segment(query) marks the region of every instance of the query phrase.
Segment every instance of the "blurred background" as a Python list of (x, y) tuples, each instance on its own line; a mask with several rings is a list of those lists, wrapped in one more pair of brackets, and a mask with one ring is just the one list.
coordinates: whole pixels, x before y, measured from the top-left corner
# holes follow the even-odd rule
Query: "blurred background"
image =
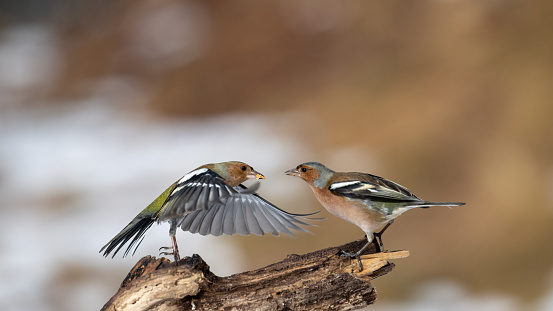
[[(301, 214), (322, 209), (305, 183), (282, 173), (305, 161), (319, 161), (338, 171), (369, 172), (396, 181), (426, 200), (467, 202), (464, 207), (413, 210), (400, 217), (383, 236), (387, 250), (408, 249), (412, 256), (398, 261), (394, 272), (373, 281), (379, 298), (371, 310), (553, 310), (553, 104), (553, 27), (550, 16), (553, 2), (545, 0), (297, 1), (165, 1), (7, 0), (0, 2), (0, 203), (0, 310), (99, 310), (115, 292), (136, 261), (144, 255), (158, 255), (158, 247), (170, 245), (168, 225), (152, 226), (134, 257), (106, 259), (97, 251), (170, 184), (201, 164), (241, 159), (266, 175), (259, 194), (285, 210)], [(200, 254), (220, 277), (265, 266), (292, 253), (305, 253), (363, 238), (362, 230), (323, 211), (319, 214), (325, 218), (310, 234), (298, 233), (296, 237), (206, 237), (178, 232), (181, 255)]]

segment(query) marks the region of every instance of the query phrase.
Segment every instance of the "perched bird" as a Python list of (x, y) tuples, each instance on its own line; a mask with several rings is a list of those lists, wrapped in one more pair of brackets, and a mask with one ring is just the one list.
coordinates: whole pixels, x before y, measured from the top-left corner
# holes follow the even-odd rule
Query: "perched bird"
[(174, 183), (141, 212), (120, 232), (100, 250), (106, 258), (113, 250), (113, 257), (129, 240), (130, 242), (124, 253), (124, 258), (136, 244), (137, 249), (146, 232), (154, 223), (169, 222), (170, 226), (169, 234), (173, 247), (163, 247), (159, 250), (173, 250), (161, 254), (174, 255), (174, 260), (178, 263), (180, 259), (176, 237), (177, 226), (183, 230), (204, 235), (238, 234), (243, 235), (271, 233), (278, 236), (280, 232), (295, 236), (289, 229), (307, 231), (297, 225), (311, 225), (302, 221), (312, 214), (292, 214), (278, 208), (254, 192), (258, 187), (246, 188), (242, 183), (249, 179), (266, 179), (263, 175), (254, 170), (250, 165), (236, 161), (230, 161), (203, 165), (192, 171)]
[[(361, 271), (363, 268), (359, 256), (373, 241), (375, 235), (381, 242), (376, 244), (381, 252), (383, 246), (381, 236), (384, 231), (391, 225), (394, 219), (406, 211), (416, 207), (425, 208), (433, 206), (460, 206), (466, 204), (459, 202), (432, 202), (421, 200), (406, 188), (392, 181), (371, 174), (354, 172), (336, 172), (317, 162), (306, 162), (293, 169), (286, 171), (285, 174), (299, 177), (308, 183), (319, 201), (330, 213), (358, 226), (366, 233), (367, 243), (357, 253), (349, 253), (343, 252), (344, 255), (357, 258)], [(375, 231), (382, 228), (380, 232)]]

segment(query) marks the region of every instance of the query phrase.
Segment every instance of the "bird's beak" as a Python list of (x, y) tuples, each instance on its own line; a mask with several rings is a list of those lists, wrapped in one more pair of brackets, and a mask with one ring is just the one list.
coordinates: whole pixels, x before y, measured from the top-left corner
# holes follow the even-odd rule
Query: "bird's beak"
[(287, 171), (286, 170), (285, 174), (291, 176), (299, 176), (299, 171), (296, 169), (291, 169)]
[(254, 170), (253, 170), (246, 176), (250, 179), (267, 179), (262, 174)]

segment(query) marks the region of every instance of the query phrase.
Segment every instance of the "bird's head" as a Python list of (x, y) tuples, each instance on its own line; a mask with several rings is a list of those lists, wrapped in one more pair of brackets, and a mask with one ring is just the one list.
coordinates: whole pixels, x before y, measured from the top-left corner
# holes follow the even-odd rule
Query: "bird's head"
[(309, 185), (317, 187), (322, 189), (328, 182), (334, 173), (333, 171), (322, 164), (317, 162), (307, 162), (297, 166), (296, 168), (286, 171), (285, 174), (292, 176), (298, 177), (306, 181)]
[(243, 162), (235, 161), (226, 162), (220, 163), (219, 168), (215, 172), (222, 176), (228, 184), (234, 187), (244, 182), (248, 179), (266, 179), (263, 175), (255, 170), (249, 165)]

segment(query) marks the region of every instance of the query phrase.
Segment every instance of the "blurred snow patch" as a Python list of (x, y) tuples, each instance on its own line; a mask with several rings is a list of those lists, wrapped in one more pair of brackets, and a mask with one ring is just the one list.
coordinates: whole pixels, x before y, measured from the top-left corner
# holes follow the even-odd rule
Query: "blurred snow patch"
[(549, 280), (548, 284), (549, 288), (547, 293), (545, 294), (541, 300), (536, 303), (534, 310), (539, 311), (549, 311), (553, 310), (553, 269), (549, 274)]
[(444, 280), (429, 282), (422, 285), (414, 290), (411, 299), (405, 302), (379, 302), (365, 309), (375, 311), (390, 311), (394, 310), (411, 311), (439, 311), (443, 310), (454, 311), (463, 311), (467, 310), (476, 311), (501, 311), (520, 310), (520, 305), (518, 301), (512, 298), (502, 295), (497, 294), (481, 295), (475, 295), (470, 293), (460, 284), (455, 282)]
[[(157, 255), (158, 248), (169, 244), (167, 224), (153, 226), (133, 258), (121, 259), (121, 253), (113, 260), (104, 259), (97, 251), (169, 185), (191, 170), (205, 163), (238, 160), (251, 164), (271, 179), (276, 175), (287, 178), (283, 173), (306, 148), (296, 140), (280, 136), (278, 126), (286, 116), (232, 115), (195, 119), (155, 119), (135, 113), (129, 106), (115, 104), (134, 90), (134, 86), (118, 79), (113, 79), (95, 87), (89, 98), (71, 104), (39, 107), (29, 110), (16, 108), (0, 115), (0, 208), (5, 216), (0, 218), (0, 287), (5, 288), (0, 294), (0, 310), (98, 310), (116, 290), (120, 282), (137, 259), (146, 254)], [(177, 235), (183, 257), (197, 252), (210, 264), (214, 273), (223, 276), (242, 271), (243, 253), (227, 239), (219, 237), (205, 237), (180, 231)], [(282, 193), (277, 184), (265, 185), (259, 190), (262, 195)], [(108, 271), (112, 272), (90, 279), (90, 271)], [(59, 300), (67, 290), (73, 299)]]

